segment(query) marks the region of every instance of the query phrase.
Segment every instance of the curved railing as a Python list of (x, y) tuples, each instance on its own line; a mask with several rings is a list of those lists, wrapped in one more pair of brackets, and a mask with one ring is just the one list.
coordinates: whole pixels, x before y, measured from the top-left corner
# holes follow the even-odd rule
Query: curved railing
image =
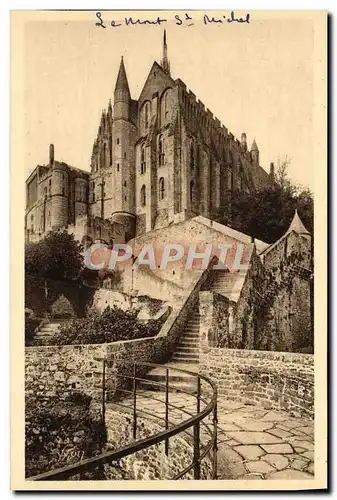
[[(65, 480), (84, 473), (89, 472), (105, 464), (110, 464), (125, 457), (165, 441), (165, 453), (168, 457), (170, 452), (169, 442), (170, 438), (186, 432), (193, 440), (193, 457), (191, 463), (173, 477), (168, 479), (180, 479), (193, 470), (193, 479), (201, 479), (201, 462), (209, 455), (211, 456), (212, 468), (212, 478), (216, 480), (217, 474), (217, 389), (215, 383), (206, 376), (178, 368), (165, 366), (158, 364), (142, 362), (135, 362), (133, 366), (133, 375), (116, 374), (117, 377), (128, 379), (132, 382), (132, 389), (118, 388), (120, 392), (127, 395), (123, 402), (113, 401), (114, 405), (131, 411), (133, 416), (132, 427), (133, 442), (119, 449), (86, 459), (76, 463), (26, 479), (36, 481), (47, 480)], [(147, 415), (163, 422), (165, 430), (145, 438), (137, 439), (137, 421), (143, 415)], [(165, 417), (157, 416), (137, 407), (137, 402), (140, 396), (165, 404)], [(194, 413), (170, 402), (170, 395), (173, 391), (186, 394), (196, 399), (196, 412)], [(196, 382), (196, 391), (189, 391), (176, 386), (170, 382), (170, 376), (174, 372), (182, 373), (194, 378)], [(146, 378), (146, 373), (139, 376), (136, 374), (152, 368), (165, 368), (165, 383)], [(105, 421), (107, 395), (109, 392), (106, 387), (106, 378), (107, 362), (103, 359), (102, 402), (102, 414)], [(165, 391), (165, 399), (156, 398), (156, 391), (139, 391), (139, 384), (149, 383)], [(177, 410), (187, 415), (187, 419), (173, 425), (170, 419), (170, 409)], [(209, 435), (209, 440), (205, 446), (201, 446), (200, 433), (201, 428)], [(213, 418), (210, 426), (205, 420), (210, 414)], [(202, 390), (203, 383), (207, 385), (205, 395)], [(193, 434), (187, 431), (193, 427)], [(203, 402), (204, 407), (200, 408)]]

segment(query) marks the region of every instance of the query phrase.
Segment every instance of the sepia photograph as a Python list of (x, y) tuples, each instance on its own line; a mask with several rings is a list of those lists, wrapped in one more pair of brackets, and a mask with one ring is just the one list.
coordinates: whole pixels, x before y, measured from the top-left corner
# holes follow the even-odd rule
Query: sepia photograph
[(11, 346), (12, 404), (11, 487), (16, 490), (72, 489), (139, 490), (299, 490), (327, 488), (327, 413), (326, 238), (327, 226), (326, 79), (327, 13), (323, 11), (31, 11), (11, 11), (11, 113), (12, 255), (12, 325)]

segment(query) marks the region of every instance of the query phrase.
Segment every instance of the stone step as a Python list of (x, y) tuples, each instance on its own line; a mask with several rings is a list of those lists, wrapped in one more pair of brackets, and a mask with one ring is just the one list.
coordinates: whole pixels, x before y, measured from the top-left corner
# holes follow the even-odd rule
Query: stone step
[(180, 345), (180, 343), (177, 347), (175, 352), (183, 353), (198, 353), (199, 355), (199, 346), (188, 346)]
[(172, 358), (171, 358), (173, 362), (183, 362), (187, 364), (193, 364), (199, 361), (199, 356), (193, 356), (193, 357), (188, 355), (184, 356), (180, 355), (179, 353), (175, 353)]
[[(170, 378), (169, 383), (169, 392), (186, 392), (194, 394), (197, 390), (197, 379), (188, 381), (171, 380)], [(139, 389), (165, 392), (167, 386), (160, 386), (156, 384), (151, 380), (147, 380), (149, 381), (144, 381), (140, 382), (137, 386), (137, 391)], [(166, 383), (164, 380), (160, 382)]]

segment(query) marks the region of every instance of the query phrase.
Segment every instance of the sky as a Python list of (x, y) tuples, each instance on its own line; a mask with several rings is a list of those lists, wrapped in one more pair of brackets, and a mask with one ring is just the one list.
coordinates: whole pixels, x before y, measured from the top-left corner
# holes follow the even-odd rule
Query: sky
[[(314, 34), (312, 21), (308, 18), (265, 18), (252, 15), (249, 23), (224, 23), (204, 25), (201, 12), (189, 11), (194, 26), (177, 25), (172, 11), (167, 17), (169, 21), (162, 26), (130, 26), (110, 27), (111, 20), (123, 20), (124, 15), (113, 12), (101, 13), (106, 29), (96, 26), (95, 12), (87, 13), (86, 21), (73, 20), (69, 12), (63, 20), (31, 21), (25, 24), (24, 72), (25, 154), (25, 171), (27, 176), (39, 164), (48, 164), (49, 143), (55, 144), (55, 159), (89, 171), (93, 140), (96, 136), (102, 109), (107, 107), (109, 98), (113, 99), (113, 92), (121, 56), (123, 55), (132, 97), (138, 99), (153, 61), (161, 59), (163, 30), (167, 30), (168, 55), (171, 66), (171, 77), (183, 80), (187, 86), (238, 139), (246, 132), (249, 148), (254, 138), (259, 146), (261, 166), (269, 171), (269, 163), (287, 155), (291, 160), (289, 175), (295, 182), (313, 189), (313, 153), (314, 131), (313, 123), (314, 95), (313, 52)], [(136, 18), (156, 19), (158, 13), (143, 12), (131, 14)]]

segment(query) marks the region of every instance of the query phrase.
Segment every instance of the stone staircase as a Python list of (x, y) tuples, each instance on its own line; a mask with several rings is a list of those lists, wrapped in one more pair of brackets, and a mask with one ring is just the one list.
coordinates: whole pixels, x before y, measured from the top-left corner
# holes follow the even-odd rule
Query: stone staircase
[(49, 339), (53, 336), (58, 332), (60, 328), (66, 320), (62, 320), (58, 319), (60, 320), (53, 320), (46, 322), (41, 326), (40, 326), (38, 330), (35, 334), (35, 338), (45, 341)]
[(245, 277), (245, 272), (234, 272), (232, 273), (225, 270), (212, 270), (212, 280), (209, 287), (209, 290), (215, 292), (224, 296), (230, 300), (236, 302), (239, 298)]
[[(170, 368), (169, 375), (169, 383), (171, 390), (175, 388), (189, 392), (195, 392), (197, 388), (197, 379), (191, 375), (173, 370), (175, 368), (198, 373), (199, 369), (199, 332), (200, 318), (198, 313), (194, 313), (187, 322), (183, 333), (180, 338), (172, 357), (170, 361), (161, 367), (155, 368), (149, 371), (147, 375), (148, 382), (141, 382), (141, 388), (149, 390), (165, 390), (166, 376), (166, 368)], [(160, 382), (164, 386), (158, 386), (155, 382)]]

